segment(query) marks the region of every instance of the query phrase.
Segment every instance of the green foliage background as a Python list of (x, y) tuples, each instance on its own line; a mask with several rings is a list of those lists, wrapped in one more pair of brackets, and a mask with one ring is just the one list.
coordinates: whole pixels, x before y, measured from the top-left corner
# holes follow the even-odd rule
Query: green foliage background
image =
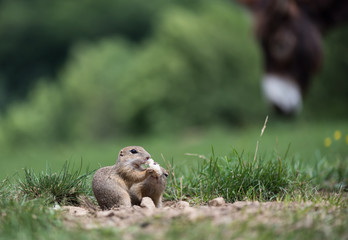
[[(0, 2), (0, 11), (2, 18), (0, 22), (0, 103), (2, 110), (0, 121), (0, 144), (11, 146), (36, 141), (46, 142), (78, 140), (95, 140), (119, 137), (128, 134), (139, 134), (177, 131), (190, 128), (200, 128), (214, 126), (240, 126), (262, 121), (267, 112), (258, 87), (262, 72), (262, 63), (258, 47), (253, 37), (251, 16), (236, 3), (221, 0), (212, 2), (201, 0), (188, 3), (180, 0), (165, 1), (155, 0), (150, 3), (139, 0), (119, 1), (97, 1), (85, 0), (77, 2), (33, 0), (29, 1), (9, 0)], [(346, 109), (348, 83), (345, 79), (348, 62), (347, 55), (341, 54), (346, 50), (347, 28), (343, 28), (330, 35), (325, 45), (326, 60), (323, 72), (314, 83), (303, 115), (313, 118), (339, 118), (348, 117)]]

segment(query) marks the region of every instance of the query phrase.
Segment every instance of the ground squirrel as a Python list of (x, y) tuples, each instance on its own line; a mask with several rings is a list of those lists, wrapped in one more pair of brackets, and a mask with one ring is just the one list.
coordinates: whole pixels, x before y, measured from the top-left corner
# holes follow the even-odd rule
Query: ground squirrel
[(104, 167), (96, 171), (93, 178), (92, 186), (93, 192), (99, 205), (103, 210), (112, 208), (113, 207), (128, 206), (132, 205), (129, 191), (133, 184), (141, 182), (148, 178), (151, 174), (158, 178), (157, 172), (151, 168), (144, 169), (141, 165), (146, 163), (152, 157), (146, 150), (138, 146), (130, 146), (122, 149), (119, 153), (115, 165)]
[(156, 207), (159, 208), (162, 206), (162, 196), (166, 186), (168, 174), (166, 170), (164, 168), (160, 167), (160, 171), (156, 171), (157, 175), (156, 174), (152, 174), (147, 177), (144, 181), (133, 185), (130, 190), (130, 194), (132, 203), (134, 205), (138, 205), (140, 204), (143, 197), (150, 197), (153, 201)]

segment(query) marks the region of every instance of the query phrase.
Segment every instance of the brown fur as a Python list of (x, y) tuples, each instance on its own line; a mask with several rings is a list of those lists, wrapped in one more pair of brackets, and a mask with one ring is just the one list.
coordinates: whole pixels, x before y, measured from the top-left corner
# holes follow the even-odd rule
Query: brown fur
[(159, 208), (162, 206), (162, 197), (166, 186), (168, 173), (165, 169), (161, 167), (162, 173), (161, 177), (155, 173), (155, 172), (149, 176), (142, 182), (133, 185), (130, 190), (130, 194), (133, 206), (134, 205), (140, 205), (141, 201), (143, 197), (150, 197), (153, 201), (156, 207)]
[[(137, 146), (130, 146), (122, 149), (119, 153), (115, 165), (104, 167), (96, 171), (96, 172), (93, 178), (92, 186), (93, 192), (99, 205), (103, 210), (115, 207), (125, 206), (130, 207), (131, 205), (131, 200), (129, 191), (133, 184), (138, 183), (144, 180), (155, 171), (152, 169), (144, 169), (140, 166), (152, 157), (149, 153), (141, 147)], [(136, 151), (136, 153), (131, 153), (132, 149)]]
[[(310, 85), (310, 81), (314, 74), (320, 70), (322, 63), (322, 35), (332, 28), (348, 21), (348, 0), (235, 0), (247, 6), (250, 9), (255, 20), (255, 32), (263, 53), (265, 73), (275, 75), (292, 80), (300, 86), (302, 95), (305, 96)], [(282, 111), (276, 103), (274, 103), (277, 110)]]

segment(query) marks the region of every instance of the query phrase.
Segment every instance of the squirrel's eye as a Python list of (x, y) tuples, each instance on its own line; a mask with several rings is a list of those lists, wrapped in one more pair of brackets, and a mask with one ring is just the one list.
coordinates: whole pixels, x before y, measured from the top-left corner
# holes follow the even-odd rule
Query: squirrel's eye
[(139, 152), (135, 149), (131, 149), (130, 152), (133, 154), (135, 154)]

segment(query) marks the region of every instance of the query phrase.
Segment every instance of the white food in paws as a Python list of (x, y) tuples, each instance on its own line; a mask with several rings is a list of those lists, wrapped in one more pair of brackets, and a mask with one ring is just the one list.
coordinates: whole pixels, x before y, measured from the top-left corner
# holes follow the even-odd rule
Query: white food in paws
[(147, 163), (148, 163), (150, 168), (153, 169), (160, 175), (162, 174), (162, 171), (160, 165), (154, 162), (154, 161), (152, 158), (148, 160)]

